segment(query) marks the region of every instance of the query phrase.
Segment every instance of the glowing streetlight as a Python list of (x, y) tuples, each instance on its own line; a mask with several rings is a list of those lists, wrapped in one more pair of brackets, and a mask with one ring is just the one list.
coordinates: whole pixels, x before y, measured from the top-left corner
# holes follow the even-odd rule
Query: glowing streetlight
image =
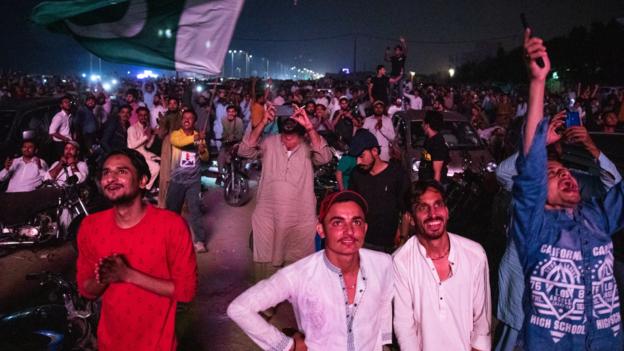
[(413, 80), (415, 75), (415, 72), (414, 71), (410, 71), (409, 73), (411, 78), (411, 80)]
[(455, 69), (453, 68), (449, 68), (449, 70), (448, 70), (450, 78), (453, 78), (455, 74)]

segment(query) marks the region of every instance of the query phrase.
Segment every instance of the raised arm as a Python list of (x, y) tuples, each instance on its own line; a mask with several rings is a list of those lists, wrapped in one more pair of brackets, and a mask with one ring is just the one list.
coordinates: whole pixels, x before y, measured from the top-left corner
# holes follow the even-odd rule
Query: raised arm
[[(543, 116), (543, 106), (546, 77), (550, 69), (550, 62), (542, 39), (531, 37), (531, 29), (525, 29), (524, 40), (525, 57), (528, 61), (529, 75), (530, 80), (529, 95), (528, 110), (526, 123), (524, 131), (524, 136), (523, 153), (527, 155), (531, 146), (532, 146), (537, 127)], [(537, 62), (538, 58), (543, 59), (544, 67), (540, 67)]]

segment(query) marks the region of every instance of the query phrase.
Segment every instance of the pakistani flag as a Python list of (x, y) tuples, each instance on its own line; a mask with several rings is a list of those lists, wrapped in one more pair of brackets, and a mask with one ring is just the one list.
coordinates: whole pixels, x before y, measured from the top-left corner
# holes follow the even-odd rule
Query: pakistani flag
[(113, 62), (146, 66), (171, 70), (194, 72), (210, 75), (219, 74), (244, 0), (69, 0), (43, 2), (34, 8), (31, 18), (35, 23), (43, 25), (51, 30), (70, 34), (85, 48), (102, 59)]

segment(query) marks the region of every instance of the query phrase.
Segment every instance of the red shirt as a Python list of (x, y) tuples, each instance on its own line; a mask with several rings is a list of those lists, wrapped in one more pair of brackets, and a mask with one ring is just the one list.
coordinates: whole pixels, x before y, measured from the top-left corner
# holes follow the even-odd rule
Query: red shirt
[(120, 228), (115, 224), (113, 209), (94, 214), (85, 218), (79, 230), (78, 241), (79, 254), (77, 264), (77, 281), (80, 294), (88, 298), (96, 298), (84, 290), (83, 286), (85, 281), (95, 276), (95, 266), (99, 259), (117, 253), (124, 255), (130, 267), (153, 277), (174, 281), (175, 288), (173, 298), (161, 296), (129, 283), (112, 283), (102, 295), (102, 307), (98, 330), (98, 346), (100, 351), (115, 350), (147, 351), (176, 349), (176, 340), (174, 330), (177, 301), (186, 302), (191, 301), (195, 294), (197, 281), (197, 265), (190, 232), (184, 219), (175, 213), (148, 205), (144, 218), (135, 226), (125, 229)]

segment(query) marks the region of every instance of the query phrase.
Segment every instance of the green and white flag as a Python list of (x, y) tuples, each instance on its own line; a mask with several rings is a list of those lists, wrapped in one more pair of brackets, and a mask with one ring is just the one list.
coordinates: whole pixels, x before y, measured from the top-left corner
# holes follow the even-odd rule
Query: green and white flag
[(180, 71), (194, 72), (209, 75), (220, 74), (223, 63), (235, 26), (243, 4), (243, 0), (69, 0), (42, 2), (34, 8), (30, 18), (36, 23), (45, 26), (50, 30), (70, 34), (84, 47), (97, 56), (107, 61)]

